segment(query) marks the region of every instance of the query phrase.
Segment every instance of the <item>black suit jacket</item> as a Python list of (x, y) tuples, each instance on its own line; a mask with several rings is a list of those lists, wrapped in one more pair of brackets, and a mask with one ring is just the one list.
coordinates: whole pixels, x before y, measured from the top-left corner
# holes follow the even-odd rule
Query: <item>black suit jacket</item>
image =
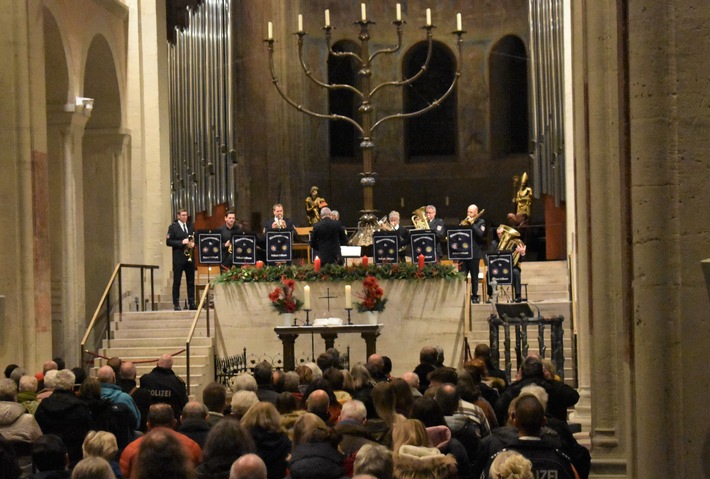
[(232, 229), (228, 229), (225, 223), (219, 230), (221, 237), (222, 261), (222, 265), (227, 268), (231, 268), (233, 264), (231, 255), (229, 253), (229, 248), (224, 246), (225, 241), (230, 241), (233, 236), (243, 233), (242, 228), (235, 223)]
[(482, 247), (485, 237), (485, 221), (479, 218), (479, 219), (475, 221), (473, 225), (467, 227), (472, 230), (473, 242), (473, 258), (477, 260), (482, 259), (484, 255)]
[(310, 245), (313, 250), (317, 251), (318, 256), (321, 260), (322, 264), (336, 263), (340, 264), (342, 260), (340, 246), (347, 244), (347, 237), (343, 226), (340, 221), (329, 219), (331, 218), (324, 218), (315, 225), (311, 234)]
[(194, 235), (194, 227), (191, 223), (187, 223), (187, 227), (188, 233), (186, 234), (176, 219), (169, 227), (166, 238), (166, 242), (167, 246), (172, 248), (173, 254), (173, 264), (181, 264), (186, 263), (188, 258), (184, 253), (186, 246), (181, 242), (191, 234)]
[[(277, 231), (279, 230), (271, 227), (274, 222), (274, 218), (275, 217), (271, 216), (264, 222), (263, 227), (263, 233), (266, 233), (268, 231)], [(292, 238), (295, 231), (295, 226), (293, 222), (288, 218), (281, 219), (286, 223), (286, 227), (280, 230), (287, 230), (292, 232)]]

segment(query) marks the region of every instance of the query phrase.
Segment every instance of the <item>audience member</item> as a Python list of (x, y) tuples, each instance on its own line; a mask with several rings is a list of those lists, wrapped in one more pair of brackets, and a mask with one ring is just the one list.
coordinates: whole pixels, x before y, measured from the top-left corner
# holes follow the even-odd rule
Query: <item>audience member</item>
[(38, 383), (36, 378), (32, 376), (26, 375), (21, 377), (19, 383), (19, 391), (17, 397), (17, 402), (21, 404), (26, 408), (28, 412), (34, 415), (39, 404), (37, 397), (37, 389)]
[(116, 377), (114, 370), (109, 365), (100, 367), (97, 375), (101, 388), (101, 397), (110, 401), (112, 404), (125, 406), (130, 412), (133, 417), (133, 429), (138, 431), (140, 424), (141, 414), (133, 398), (128, 394), (122, 391), (120, 387), (115, 383)]
[(403, 378), (393, 378), (389, 381), (395, 391), (396, 401), (396, 411), (404, 417), (408, 417), (414, 400), (409, 384)]
[(292, 438), (294, 425), (297, 421), (306, 411), (300, 408), (300, 404), (292, 394), (288, 392), (282, 392), (277, 399), (275, 406), (281, 417), (281, 426), (291, 440)]
[[(149, 432), (142, 437), (143, 441), (137, 455), (136, 466), (136, 479), (153, 479), (161, 477), (173, 479), (193, 479), (195, 476), (194, 472), (195, 458), (190, 456), (185, 449), (185, 443), (180, 440), (179, 435), (167, 428), (161, 427), (151, 429), (149, 424)], [(149, 422), (154, 407), (162, 404), (154, 404), (149, 413)], [(171, 406), (166, 407), (172, 413)], [(132, 477), (124, 473), (126, 478)]]
[(266, 361), (263, 361), (254, 367), (254, 378), (256, 381), (258, 388), (256, 392), (260, 401), (266, 401), (274, 405), (278, 394), (275, 390), (272, 380), (273, 369), (271, 364)]
[(372, 391), (372, 400), (378, 419), (369, 419), (366, 424), (369, 433), (380, 443), (389, 447), (392, 443), (391, 435), (392, 429), (396, 423), (403, 421), (406, 418), (396, 411), (396, 398), (395, 391), (391, 384), (387, 382), (379, 382), (374, 387)]
[[(22, 476), (26, 477), (31, 473), (31, 469), (25, 472), (21, 470), (13, 445), (0, 434), (0, 477), (4, 479), (18, 479)], [(30, 457), (30, 467), (31, 465), (31, 455)]]
[(172, 406), (174, 417), (179, 417), (183, 407), (188, 401), (186, 386), (183, 380), (176, 375), (173, 370), (173, 357), (168, 354), (164, 354), (159, 359), (156, 367), (149, 373), (141, 376), (140, 382), (141, 388), (145, 388), (151, 395), (153, 404), (160, 403), (166, 403)]
[(235, 377), (232, 383), (232, 389), (235, 393), (242, 390), (249, 391), (256, 393), (258, 389), (258, 387), (254, 376), (247, 372), (245, 372), (240, 374)]
[[(336, 397), (329, 382), (321, 378), (313, 381), (308, 387), (303, 396), (305, 400), (304, 408), (320, 417), (331, 427), (336, 422), (341, 410), (341, 406)], [(317, 393), (315, 397), (312, 396)]]
[(491, 404), (481, 396), (481, 390), (479, 386), (483, 383), (475, 384), (473, 379), (467, 370), (463, 369), (457, 369), (458, 381), (456, 387), (462, 400), (478, 406), (484, 413), (490, 429), (493, 429), (498, 426), (496, 415)]
[(322, 352), (316, 360), (316, 362), (321, 371), (325, 372), (326, 370), (335, 366), (335, 360), (332, 355), (326, 352)]
[(8, 365), (7, 365), (4, 371), (4, 377), (9, 379), (12, 372), (13, 371), (17, 368), (19, 367), (19, 365), (12, 363)]
[(436, 348), (429, 346), (425, 346), (420, 351), (420, 362), (413, 371), (419, 378), (419, 390), (422, 394), (429, 388), (429, 382), (428, 375), (437, 368), (436, 364), (437, 360), (437, 352)]
[(346, 457), (354, 454), (363, 446), (367, 444), (376, 445), (377, 443), (374, 437), (369, 434), (365, 426), (367, 418), (367, 412), (363, 402), (356, 400), (351, 400), (343, 405), (339, 419), (334, 428), (342, 437), (339, 445), (339, 449)]
[(341, 406), (352, 399), (352, 396), (344, 388), (345, 377), (342, 370), (332, 367), (324, 370), (323, 379), (329, 383), (338, 402)]
[(35, 473), (31, 479), (64, 479), (70, 477), (69, 466), (69, 456), (65, 445), (60, 437), (54, 434), (45, 434), (34, 442), (32, 449), (32, 460)]
[(177, 430), (197, 443), (202, 448), (210, 431), (211, 427), (207, 420), (209, 410), (205, 405), (197, 401), (190, 401), (185, 406), (181, 414), (181, 422)]
[(263, 459), (267, 466), (269, 479), (282, 479), (286, 476), (287, 458), (291, 450), (291, 441), (281, 428), (280, 416), (274, 405), (269, 402), (258, 402), (249, 409), (243, 417), (241, 423), (253, 438), (256, 448), (256, 454)]
[(366, 366), (373, 380), (377, 382), (387, 381), (388, 379), (384, 372), (385, 365), (383, 357), (376, 353), (369, 356), (367, 362)]
[(353, 381), (353, 389), (351, 393), (352, 398), (359, 400), (365, 405), (368, 413), (368, 418), (373, 419), (378, 418), (372, 400), (372, 390), (375, 384), (375, 383), (366, 367), (361, 363), (357, 363), (351, 367), (351, 374)]
[(31, 468), (31, 456), (30, 452), (32, 443), (42, 435), (42, 431), (32, 414), (28, 413), (25, 406), (17, 402), (17, 392), (14, 380), (3, 378), (0, 382), (0, 435), (12, 444), (15, 450), (18, 464), (23, 471), (29, 472)]
[(489, 479), (534, 479), (532, 471), (532, 463), (522, 455), (514, 451), (503, 451), (496, 456), (491, 465), (489, 472)]
[(355, 477), (373, 477), (377, 479), (392, 479), (393, 475), (393, 461), (392, 452), (384, 446), (376, 444), (364, 444), (358, 451), (355, 457), (354, 468)]
[(348, 477), (344, 467), (344, 458), (337, 448), (339, 437), (337, 433), (327, 426), (322, 419), (311, 413), (306, 413), (298, 421), (294, 427), (294, 447), (288, 467), (290, 472), (291, 479), (343, 479)]
[(409, 385), (412, 395), (415, 398), (423, 396), (419, 389), (420, 385), (420, 380), (418, 375), (411, 371), (409, 372), (405, 372), (402, 377), (407, 383)]
[(394, 465), (393, 474), (394, 478), (419, 478), (424, 477), (436, 479), (452, 479), (457, 477), (456, 459), (451, 455), (445, 455), (436, 448), (429, 447), (429, 438), (423, 424), (419, 421), (414, 419), (408, 419), (397, 424), (393, 430), (393, 459)]
[(71, 474), (71, 479), (117, 479), (109, 463), (104, 458), (93, 456), (82, 460), (76, 465)]
[(114, 372), (115, 377), (119, 377), (120, 375), (120, 368), (122, 364), (122, 360), (118, 357), (115, 356), (110, 358), (107, 361), (107, 366), (109, 366)]
[(213, 382), (204, 387), (202, 395), (204, 405), (208, 408), (208, 413), (207, 422), (213, 426), (224, 417), (224, 413), (227, 407), (227, 392), (225, 387), (221, 384), (217, 382)]
[[(488, 375), (483, 379), (491, 382), (491, 386), (501, 391), (508, 386), (508, 379), (505, 372), (494, 366), (492, 361), (490, 348), (488, 344), (482, 343), (477, 345), (474, 350), (474, 359), (479, 359), (484, 362)], [(500, 381), (494, 381), (495, 377)]]
[(118, 446), (116, 438), (112, 433), (105, 431), (89, 431), (85, 439), (82, 447), (84, 459), (91, 457), (100, 457), (108, 462), (115, 476), (119, 479), (123, 478), (117, 459), (118, 450)]
[(250, 435), (238, 421), (231, 419), (225, 419), (215, 424), (208, 435), (203, 450), (203, 463), (196, 468), (197, 479), (226, 479), (230, 474), (230, 469), (233, 463), (246, 454), (255, 452), (256, 448)]
[(146, 430), (146, 424), (149, 408), (152, 403), (152, 398), (150, 393), (147, 389), (138, 387), (136, 379), (137, 377), (137, 369), (135, 365), (132, 361), (123, 361), (120, 366), (120, 376), (116, 383), (120, 387), (122, 391), (130, 395), (134, 401), (140, 413), (140, 423), (139, 430), (145, 432)]
[(232, 398), (231, 405), (231, 417), (238, 420), (241, 420), (245, 413), (255, 404), (259, 402), (258, 398), (255, 392), (248, 390), (240, 390), (235, 392)]
[(255, 454), (245, 454), (235, 461), (230, 470), (229, 479), (267, 479), (267, 469), (265, 464), (259, 456)]

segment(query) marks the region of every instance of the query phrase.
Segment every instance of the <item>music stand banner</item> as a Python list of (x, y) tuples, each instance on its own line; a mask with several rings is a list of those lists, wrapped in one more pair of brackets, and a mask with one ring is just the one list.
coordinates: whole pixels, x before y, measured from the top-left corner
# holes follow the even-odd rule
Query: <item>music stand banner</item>
[(398, 241), (398, 235), (393, 233), (385, 232), (375, 232), (373, 235), (373, 255), (374, 263), (377, 264), (396, 263), (398, 260), (398, 250), (399, 246)]
[(222, 260), (221, 233), (200, 233), (197, 234), (197, 245), (199, 262), (202, 264), (221, 264)]
[(410, 235), (412, 262), (417, 263), (420, 254), (424, 256), (424, 263), (432, 263), (436, 262), (436, 237), (434, 231), (426, 231), (412, 231)]
[(469, 260), (473, 258), (473, 243), (472, 230), (468, 229), (450, 229), (447, 231), (448, 253), (449, 260), (455, 260), (459, 261), (464, 260)]
[(236, 235), (232, 237), (232, 261), (234, 265), (255, 264), (256, 260), (256, 235)]
[(500, 253), (488, 253), (488, 263), (489, 281), (492, 282), (494, 278), (499, 285), (511, 285), (513, 281), (513, 267), (512, 252), (502, 252)]
[(277, 262), (288, 262), (292, 261), (292, 239), (290, 231), (266, 231), (266, 259), (268, 263)]

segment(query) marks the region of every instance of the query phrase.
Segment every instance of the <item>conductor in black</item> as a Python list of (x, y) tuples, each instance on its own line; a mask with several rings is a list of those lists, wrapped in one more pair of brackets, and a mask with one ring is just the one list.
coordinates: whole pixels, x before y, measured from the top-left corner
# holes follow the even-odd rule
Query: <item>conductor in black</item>
[(177, 219), (169, 226), (166, 239), (167, 246), (172, 248), (173, 278), (173, 304), (176, 311), (181, 310), (180, 305), (180, 290), (182, 275), (184, 271), (187, 284), (187, 296), (189, 309), (196, 310), (194, 281), (195, 279), (195, 267), (193, 259), (194, 247), (194, 226), (188, 222), (188, 213), (186, 209), (179, 209), (177, 215)]

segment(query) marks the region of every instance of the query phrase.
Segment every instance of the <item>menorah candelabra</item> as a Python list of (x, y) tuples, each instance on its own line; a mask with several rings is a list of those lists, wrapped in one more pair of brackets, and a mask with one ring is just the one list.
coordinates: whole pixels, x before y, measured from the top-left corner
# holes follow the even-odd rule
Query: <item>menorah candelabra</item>
[(422, 115), (439, 106), (454, 90), (461, 74), (463, 34), (461, 14), (456, 15), (456, 29), (452, 32), (456, 37), (458, 52), (457, 70), (447, 90), (438, 98), (432, 101), (425, 107), (413, 112), (391, 114), (378, 119), (374, 119), (373, 97), (386, 87), (403, 87), (412, 84), (427, 71), (432, 56), (433, 42), (433, 31), (436, 27), (431, 20), (431, 9), (426, 8), (426, 23), (421, 29), (425, 30), (428, 48), (426, 58), (418, 72), (409, 78), (383, 82), (372, 88), (373, 60), (380, 55), (397, 53), (401, 48), (405, 21), (401, 19), (401, 4), (396, 4), (396, 19), (392, 23), (396, 28), (398, 41), (395, 47), (380, 49), (370, 54), (370, 33), (369, 26), (376, 23), (367, 19), (365, 3), (361, 7), (361, 19), (353, 23), (359, 26), (360, 53), (333, 51), (331, 40), (333, 27), (330, 22), (330, 10), (325, 10), (325, 23), (322, 29), (325, 33), (325, 40), (329, 54), (335, 57), (350, 57), (359, 66), (358, 75), (361, 79), (360, 88), (345, 84), (332, 84), (316, 79), (303, 58), (303, 48), (304, 38), (307, 34), (303, 27), (303, 16), (298, 14), (298, 29), (295, 33), (298, 43), (298, 58), (305, 75), (317, 85), (326, 90), (348, 90), (361, 99), (358, 109), (361, 115), (360, 123), (345, 115), (321, 113), (309, 109), (290, 98), (280, 85), (274, 66), (274, 50), (273, 23), (268, 21), (266, 42), (269, 50), (270, 70), (273, 84), (280, 95), (289, 105), (306, 114), (318, 118), (349, 123), (361, 134), (360, 148), (362, 152), (363, 164), (360, 183), (363, 187), (364, 205), (358, 224), (358, 230), (349, 242), (354, 245), (367, 246), (372, 245), (372, 234), (380, 228), (373, 202), (373, 191), (376, 173), (373, 166), (374, 132), (378, 127), (389, 120), (413, 118)]

